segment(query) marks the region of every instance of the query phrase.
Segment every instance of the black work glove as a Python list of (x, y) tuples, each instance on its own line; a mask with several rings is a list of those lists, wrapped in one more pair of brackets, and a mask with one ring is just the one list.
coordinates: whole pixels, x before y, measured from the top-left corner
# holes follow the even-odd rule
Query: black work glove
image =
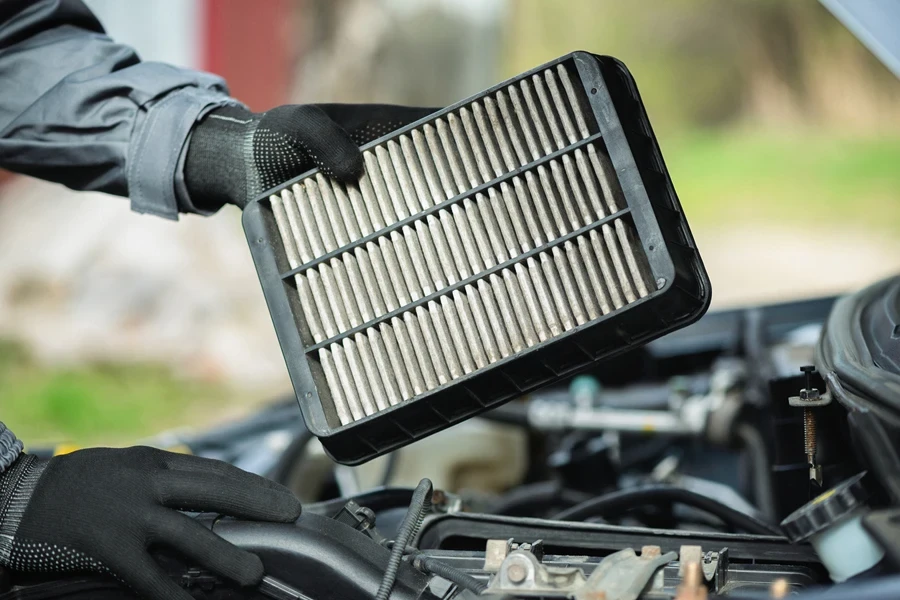
[(171, 548), (192, 562), (243, 586), (258, 584), (263, 575), (263, 565), (257, 556), (233, 546), (179, 510), (218, 512), (247, 519), (291, 523), (300, 516), (301, 504), (285, 487), (222, 462), (142, 447), (123, 449), (88, 449), (45, 461), (23, 454), (0, 478), (0, 564), (14, 571), (56, 573), (92, 571), (107, 572), (120, 579), (147, 600), (190, 600), (191, 596), (164, 573), (148, 552), (149, 547), (162, 546)]
[(329, 176), (343, 182), (355, 181), (362, 173), (364, 164), (358, 147), (433, 112), (438, 109), (383, 105), (320, 104), (316, 105), (283, 105), (263, 113), (252, 113), (238, 106), (229, 106), (213, 110), (196, 125), (191, 135), (184, 168), (185, 183), (193, 204), (200, 210), (215, 210), (228, 202), (242, 207), (265, 191), (315, 167), (319, 167)]

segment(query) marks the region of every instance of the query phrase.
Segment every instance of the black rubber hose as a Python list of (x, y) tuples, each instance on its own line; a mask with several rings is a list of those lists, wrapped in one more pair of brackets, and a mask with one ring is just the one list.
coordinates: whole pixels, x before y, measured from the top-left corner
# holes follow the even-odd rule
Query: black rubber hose
[(761, 535), (782, 536), (781, 532), (774, 527), (760, 520), (732, 508), (714, 499), (680, 487), (665, 485), (650, 486), (618, 491), (584, 502), (555, 515), (552, 519), (572, 521), (582, 520), (592, 517), (607, 517), (621, 513), (640, 505), (668, 503), (679, 503), (703, 510), (720, 519), (729, 525), (746, 532)]
[(455, 584), (459, 587), (478, 595), (483, 594), (487, 589), (487, 584), (478, 580), (464, 572), (433, 557), (418, 554), (413, 559), (413, 566), (426, 573), (438, 576)]
[(431, 508), (431, 500), (433, 492), (433, 486), (431, 481), (426, 478), (421, 480), (414, 492), (406, 515), (400, 527), (392, 547), (388, 565), (376, 596), (376, 600), (388, 600), (394, 586), (403, 555), (409, 541), (414, 537), (422, 523), (426, 514)]
[(362, 506), (368, 507), (376, 513), (388, 510), (397, 509), (409, 506), (412, 499), (413, 488), (376, 488), (352, 497), (340, 497), (308, 504), (303, 507), (304, 514), (314, 513), (332, 517), (351, 500)]
[(502, 496), (491, 508), (491, 514), (514, 516), (537, 516), (542, 511), (553, 508), (570, 507), (591, 499), (591, 495), (580, 491), (566, 488), (558, 481), (543, 481), (519, 486)]
[(740, 439), (749, 459), (753, 478), (753, 488), (756, 506), (765, 518), (774, 519), (776, 511), (771, 476), (771, 467), (764, 438), (756, 428), (748, 424), (741, 424), (735, 430), (736, 435)]

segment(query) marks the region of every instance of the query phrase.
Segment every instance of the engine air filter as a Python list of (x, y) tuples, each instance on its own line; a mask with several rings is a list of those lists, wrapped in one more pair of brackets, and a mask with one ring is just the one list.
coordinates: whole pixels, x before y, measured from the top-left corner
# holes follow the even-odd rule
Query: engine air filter
[(600, 360), (629, 349), (696, 320), (711, 300), (709, 283), (630, 74), (616, 59), (574, 52), (363, 146), (366, 172), (358, 184), (341, 185), (314, 170), (267, 193), (244, 209), (244, 226), (276, 330), (306, 423), (336, 461), (354, 465), (419, 439)]

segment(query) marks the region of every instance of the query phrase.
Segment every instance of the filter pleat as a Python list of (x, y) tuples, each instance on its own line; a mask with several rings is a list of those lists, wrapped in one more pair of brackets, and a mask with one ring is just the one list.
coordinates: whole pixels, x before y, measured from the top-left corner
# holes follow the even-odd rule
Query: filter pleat
[(350, 410), (345, 397), (342, 383), (337, 372), (333, 361), (331, 352), (322, 348), (319, 352), (319, 360), (323, 370), (331, 397), (331, 401), (341, 425), (345, 425), (354, 421), (355, 419)]

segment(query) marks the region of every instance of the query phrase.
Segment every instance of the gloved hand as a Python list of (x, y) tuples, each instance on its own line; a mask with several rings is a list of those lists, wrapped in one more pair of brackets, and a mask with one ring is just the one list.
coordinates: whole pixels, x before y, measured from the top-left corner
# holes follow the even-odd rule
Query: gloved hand
[(87, 449), (45, 461), (23, 454), (0, 478), (0, 565), (15, 571), (58, 573), (77, 571), (110, 572), (147, 600), (190, 600), (190, 596), (165, 574), (147, 551), (157, 545), (171, 548), (193, 562), (243, 586), (258, 584), (263, 575), (263, 565), (257, 556), (232, 545), (178, 510), (219, 512), (246, 519), (291, 523), (300, 516), (301, 504), (285, 487), (222, 462), (142, 447), (124, 449)]
[(227, 106), (212, 111), (197, 124), (191, 134), (184, 166), (185, 183), (193, 205), (202, 210), (215, 210), (226, 203), (244, 206), (266, 190), (318, 166), (328, 175), (342, 182), (357, 180), (363, 170), (363, 159), (358, 147), (383, 135), (430, 114), (438, 109), (382, 105), (321, 104), (317, 105), (284, 105), (262, 113), (252, 113), (238, 106)]

